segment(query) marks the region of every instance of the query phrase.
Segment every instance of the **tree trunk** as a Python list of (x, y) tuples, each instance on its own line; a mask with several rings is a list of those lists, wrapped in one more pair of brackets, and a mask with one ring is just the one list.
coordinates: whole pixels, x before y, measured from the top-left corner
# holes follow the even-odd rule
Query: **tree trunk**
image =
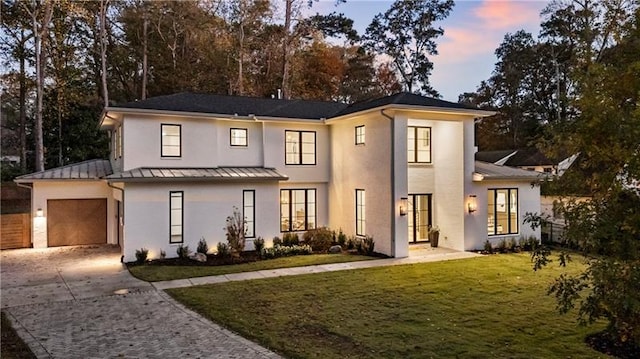
[(106, 52), (106, 16), (108, 4), (108, 0), (100, 0), (100, 34), (101, 56), (101, 78), (103, 94), (104, 104), (106, 108), (109, 104), (109, 98), (107, 84), (107, 75)]
[(44, 171), (44, 155), (43, 132), (43, 101), (45, 64), (47, 59), (46, 48), (46, 39), (48, 38), (49, 26), (52, 17), (53, 9), (53, 2), (44, 2), (43, 16), (40, 26), (38, 26), (37, 12), (35, 8), (35, 1), (32, 16), (34, 31), (34, 40), (36, 52), (35, 54), (36, 60), (36, 97), (37, 95), (36, 110), (35, 137), (35, 171)]
[(290, 31), (292, 16), (292, 5), (294, 0), (286, 0), (285, 21), (284, 29), (283, 50), (283, 61), (282, 84), (282, 94), (284, 99), (290, 99), (290, 54), (291, 36)]
[(27, 155), (26, 132), (26, 75), (25, 64), (26, 60), (25, 45), (25, 39), (24, 30), (21, 30), (20, 51), (19, 49), (20, 57), (19, 102), (19, 117), (20, 123), (19, 132), (20, 154), (20, 164), (22, 173), (26, 173), (27, 167)]
[(142, 84), (141, 99), (145, 101), (147, 94), (147, 75), (148, 67), (147, 63), (148, 57), (148, 17), (146, 9), (144, 14), (143, 31), (143, 53)]

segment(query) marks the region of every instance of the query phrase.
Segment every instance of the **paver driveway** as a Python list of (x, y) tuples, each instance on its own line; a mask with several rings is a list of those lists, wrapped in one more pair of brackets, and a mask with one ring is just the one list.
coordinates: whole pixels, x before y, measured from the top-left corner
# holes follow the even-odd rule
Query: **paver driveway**
[(214, 324), (182, 306), (163, 292), (155, 290), (150, 284), (133, 278), (120, 263), (119, 248), (111, 246), (82, 246), (39, 250), (35, 249), (1, 251), (1, 301), (3, 310), (7, 312), (16, 330), (39, 358), (167, 358), (182, 357), (205, 358), (277, 358), (277, 355)]

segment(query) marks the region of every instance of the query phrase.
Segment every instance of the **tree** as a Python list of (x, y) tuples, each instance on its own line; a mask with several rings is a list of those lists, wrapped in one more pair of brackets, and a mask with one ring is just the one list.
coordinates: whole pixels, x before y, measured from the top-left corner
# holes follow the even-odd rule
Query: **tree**
[(430, 86), (429, 79), (434, 64), (429, 60), (429, 56), (437, 54), (437, 46), (435, 39), (444, 34), (444, 30), (440, 27), (435, 27), (434, 23), (447, 17), (454, 5), (453, 0), (396, 0), (387, 12), (376, 15), (366, 31), (364, 38), (364, 45), (376, 54), (390, 57), (395, 70), (399, 73), (402, 83), (407, 91), (434, 96), (439, 96), (437, 91)]

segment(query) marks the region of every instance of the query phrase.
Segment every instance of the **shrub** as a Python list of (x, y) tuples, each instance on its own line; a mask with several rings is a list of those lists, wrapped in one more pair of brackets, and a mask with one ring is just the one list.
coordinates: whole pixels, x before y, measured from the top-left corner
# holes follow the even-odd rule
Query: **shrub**
[(368, 255), (373, 255), (375, 242), (374, 243), (373, 237), (369, 236), (365, 236), (365, 237), (359, 240), (358, 243), (357, 249), (359, 254)]
[(510, 238), (506, 240), (506, 250), (510, 252), (515, 252), (516, 246), (517, 244), (515, 239), (514, 238)]
[(298, 245), (299, 243), (299, 239), (298, 234), (289, 232), (290, 233), (286, 233), (283, 235), (282, 244), (284, 246), (290, 247), (294, 245)]
[(256, 237), (253, 242), (255, 251), (261, 256), (262, 254), (263, 248), (264, 250), (265, 244), (264, 239), (261, 237)]
[(281, 257), (297, 255), (305, 255), (313, 253), (312, 248), (308, 245), (302, 244), (304, 245), (283, 246), (279, 245), (269, 248), (264, 248), (262, 252), (262, 256), (266, 259), (271, 259)]
[(160, 250), (160, 257), (161, 259), (165, 259), (166, 257), (166, 252), (164, 250)]
[(148, 254), (148, 249), (144, 248), (139, 249), (141, 250), (136, 250), (135, 253), (136, 259), (136, 263), (140, 264), (144, 264), (147, 260)]
[(325, 227), (309, 230), (303, 234), (303, 238), (304, 244), (310, 245), (314, 252), (325, 252), (332, 246), (333, 242), (333, 235), (332, 231)]
[(198, 243), (197, 250), (198, 253), (201, 253), (206, 255), (209, 249), (206, 241), (203, 236), (199, 241)]
[(228, 244), (223, 242), (219, 242), (217, 245), (217, 256), (224, 258), (229, 257), (231, 254), (230, 248)]
[(523, 237), (520, 238), (520, 247), (525, 251), (530, 251), (536, 249), (539, 243), (538, 239), (534, 236), (531, 236), (527, 238)]
[(274, 237), (272, 241), (274, 246), (278, 245), (282, 245), (282, 238), (281, 240), (278, 236)]
[(490, 241), (488, 240), (486, 240), (484, 244), (484, 252), (490, 254), (494, 253), (493, 252), (493, 247)]
[(337, 242), (340, 246), (344, 248), (347, 244), (347, 236), (343, 233), (342, 229), (340, 229), (337, 238)]
[(237, 257), (244, 250), (245, 246), (246, 221), (245, 221), (240, 212), (235, 206), (234, 208), (233, 214), (226, 219), (226, 228), (225, 226), (227, 240), (231, 254)]
[(503, 237), (498, 243), (496, 247), (498, 252), (502, 253), (506, 253), (507, 251), (507, 244), (505, 239)]
[(346, 245), (347, 249), (348, 250), (352, 250), (356, 248), (356, 245), (358, 241), (357, 237), (351, 236), (349, 237), (348, 237)]
[(185, 246), (181, 244), (181, 245), (178, 246), (176, 252), (179, 258), (184, 259), (188, 258), (190, 256), (191, 252), (188, 246)]

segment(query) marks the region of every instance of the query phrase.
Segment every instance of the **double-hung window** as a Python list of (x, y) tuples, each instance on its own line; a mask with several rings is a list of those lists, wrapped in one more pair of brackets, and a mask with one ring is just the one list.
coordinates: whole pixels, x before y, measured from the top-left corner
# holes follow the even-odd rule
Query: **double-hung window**
[(180, 191), (170, 191), (170, 243), (183, 243), (183, 222), (184, 216), (183, 208), (184, 200), (183, 202), (184, 192)]
[(281, 232), (303, 231), (316, 228), (316, 189), (282, 189), (280, 193), (281, 219)]
[(287, 130), (285, 133), (285, 164), (290, 165), (316, 165), (316, 131), (293, 131)]
[(230, 145), (234, 147), (247, 147), (248, 145), (247, 133), (247, 129), (245, 128), (231, 128), (230, 131)]
[(409, 126), (407, 139), (408, 159), (408, 163), (432, 163), (431, 150), (431, 127), (417, 127)]
[(181, 157), (181, 125), (167, 124), (161, 124), (161, 157)]
[(365, 144), (365, 126), (363, 125), (359, 126), (356, 126), (355, 129), (355, 144), (357, 145), (361, 145)]
[(356, 206), (356, 235), (361, 236), (365, 236), (365, 226), (366, 222), (365, 209), (365, 190), (361, 189), (356, 189), (355, 208)]
[(255, 238), (255, 190), (243, 190), (243, 215), (245, 222), (245, 238)]
[(507, 188), (503, 189), (488, 189), (488, 221), (487, 225), (488, 231), (488, 235), (494, 235), (517, 234), (519, 230), (518, 215), (518, 190), (514, 188)]

